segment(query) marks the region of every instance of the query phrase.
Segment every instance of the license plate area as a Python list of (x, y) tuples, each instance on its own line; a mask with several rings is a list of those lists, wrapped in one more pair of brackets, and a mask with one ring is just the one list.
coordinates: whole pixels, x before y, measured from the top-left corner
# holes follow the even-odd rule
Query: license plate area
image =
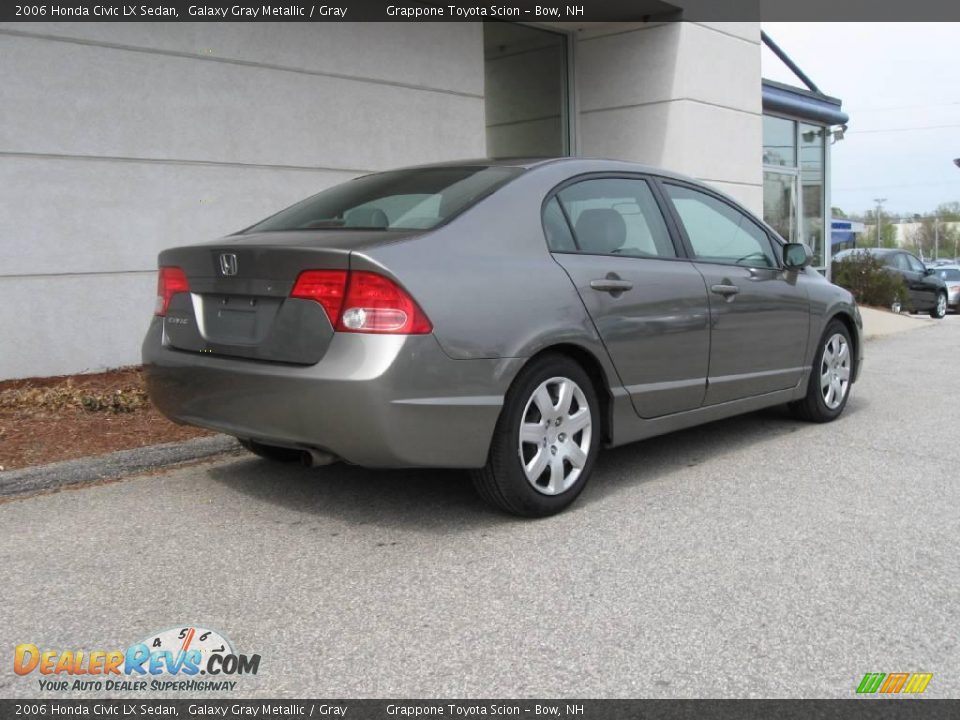
[(202, 328), (202, 333), (207, 342), (232, 345), (256, 345), (264, 341), (268, 334), (282, 300), (277, 298), (236, 295), (204, 295), (202, 299), (204, 321)]

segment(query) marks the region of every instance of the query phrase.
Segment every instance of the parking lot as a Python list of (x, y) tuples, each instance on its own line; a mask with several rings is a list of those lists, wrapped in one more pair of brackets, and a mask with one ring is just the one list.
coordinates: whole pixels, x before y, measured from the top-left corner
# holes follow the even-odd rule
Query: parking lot
[[(193, 623), (222, 631), (242, 652), (262, 655), (259, 675), (240, 677), (233, 696), (470, 697), (851, 697), (865, 672), (933, 672), (927, 696), (960, 696), (960, 554), (960, 483), (957, 478), (956, 399), (960, 390), (960, 316), (868, 343), (864, 372), (840, 421), (823, 426), (796, 422), (782, 409), (761, 412), (606, 452), (581, 500), (566, 514), (540, 521), (523, 521), (491, 513), (475, 496), (464, 472), (377, 472), (339, 465), (313, 471), (240, 456), (118, 482), (0, 504), (3, 604), (0, 637), (52, 648), (123, 648), (154, 631)], [(0, 696), (39, 696), (36, 679), (16, 677), (7, 666), (0, 678)]]

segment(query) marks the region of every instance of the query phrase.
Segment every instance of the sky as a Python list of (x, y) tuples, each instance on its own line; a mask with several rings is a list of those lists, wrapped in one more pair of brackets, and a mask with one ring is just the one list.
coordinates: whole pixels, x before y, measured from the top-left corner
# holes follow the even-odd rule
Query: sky
[[(832, 205), (850, 213), (875, 208), (874, 198), (887, 198), (883, 208), (894, 215), (932, 212), (939, 203), (960, 201), (960, 169), (952, 161), (960, 156), (960, 23), (763, 23), (763, 29), (788, 54), (825, 94), (842, 99), (844, 111), (850, 116), (846, 137), (832, 146)], [(762, 57), (763, 77), (803, 87), (802, 82), (765, 46)]]

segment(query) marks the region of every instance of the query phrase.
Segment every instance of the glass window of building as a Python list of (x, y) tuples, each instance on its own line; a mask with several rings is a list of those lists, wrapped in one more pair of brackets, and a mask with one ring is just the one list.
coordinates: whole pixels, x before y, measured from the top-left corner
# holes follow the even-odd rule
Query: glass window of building
[(824, 265), (824, 145), (826, 128), (814, 125), (800, 124), (800, 181), (802, 189), (803, 234), (802, 240), (814, 250), (813, 266), (820, 267)]
[(763, 118), (763, 165), (796, 167), (796, 123), (792, 120), (766, 115)]
[(770, 225), (784, 238), (788, 240), (797, 236), (797, 221), (796, 174), (792, 173), (773, 172), (766, 169), (764, 173), (763, 200), (763, 210), (764, 220)]
[(830, 128), (766, 114), (763, 119), (764, 220), (789, 242), (805, 242), (813, 251), (815, 268), (823, 270), (826, 264), (824, 239), (827, 222), (825, 211), (826, 138)]
[(548, 157), (566, 155), (570, 149), (569, 137), (567, 35), (511, 22), (484, 22), (484, 64), (487, 155), (491, 157)]

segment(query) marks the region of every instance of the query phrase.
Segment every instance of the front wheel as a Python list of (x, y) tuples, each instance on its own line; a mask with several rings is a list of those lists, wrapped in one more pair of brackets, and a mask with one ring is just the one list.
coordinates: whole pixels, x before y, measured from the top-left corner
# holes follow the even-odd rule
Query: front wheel
[(798, 418), (814, 422), (828, 422), (837, 418), (842, 412), (848, 400), (855, 357), (850, 335), (846, 326), (840, 320), (832, 320), (828, 325), (818, 347), (810, 374), (806, 395), (803, 399), (790, 404), (791, 409)]
[(522, 371), (507, 394), (494, 434), (486, 467), (472, 473), (475, 488), (488, 503), (508, 513), (528, 517), (544, 517), (560, 512), (571, 504), (583, 489), (590, 475), (600, 444), (601, 425), (598, 399), (591, 379), (579, 364), (565, 356), (551, 355), (537, 360)]
[(946, 293), (938, 293), (936, 305), (934, 307), (930, 312), (930, 316), (935, 319), (942, 319), (947, 314), (948, 300)]

